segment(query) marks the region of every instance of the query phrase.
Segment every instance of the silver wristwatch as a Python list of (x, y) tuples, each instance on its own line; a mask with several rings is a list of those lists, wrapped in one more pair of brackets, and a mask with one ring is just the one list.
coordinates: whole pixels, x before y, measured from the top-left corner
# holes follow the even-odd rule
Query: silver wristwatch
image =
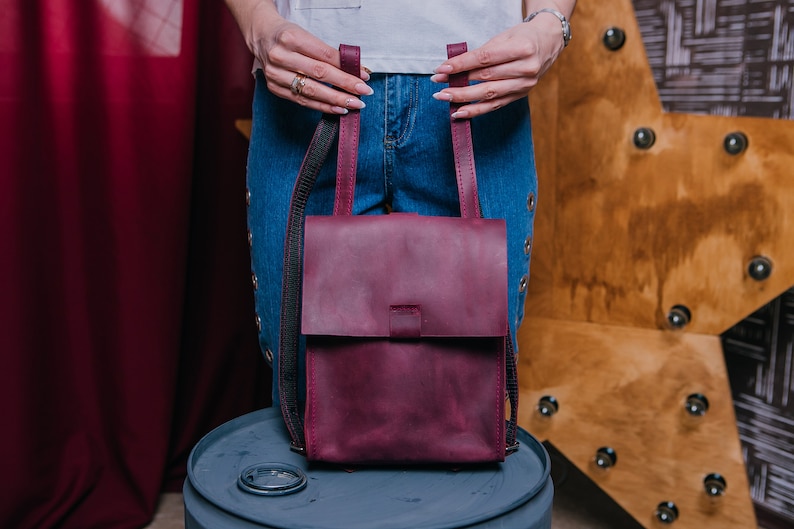
[(562, 27), (562, 34), (564, 43), (564, 47), (567, 47), (572, 37), (570, 24), (565, 16), (558, 11), (550, 8), (544, 8), (529, 14), (522, 22), (528, 22), (535, 18), (538, 15), (542, 13), (549, 13), (555, 16), (560, 20)]

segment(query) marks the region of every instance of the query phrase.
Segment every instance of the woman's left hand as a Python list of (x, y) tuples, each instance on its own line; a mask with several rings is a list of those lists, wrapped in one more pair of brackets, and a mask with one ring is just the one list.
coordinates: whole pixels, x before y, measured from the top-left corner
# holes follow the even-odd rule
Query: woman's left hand
[(448, 82), (450, 74), (468, 72), (469, 80), (481, 82), (465, 87), (447, 87), (434, 94), (434, 98), (443, 101), (453, 101), (457, 103), (469, 103), (452, 116), (457, 119), (472, 118), (500, 108), (527, 95), (560, 54), (564, 46), (559, 20), (552, 16), (538, 16), (530, 22), (517, 25), (495, 36), (481, 47), (447, 60), (435, 69), (431, 80), (440, 83)]

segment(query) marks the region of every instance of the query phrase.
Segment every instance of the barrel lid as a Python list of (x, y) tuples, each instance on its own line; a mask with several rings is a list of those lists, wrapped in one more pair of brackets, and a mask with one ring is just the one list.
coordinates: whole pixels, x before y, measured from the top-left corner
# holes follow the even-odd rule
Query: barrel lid
[(278, 409), (268, 408), (244, 415), (222, 425), (209, 433), (193, 448), (188, 461), (188, 480), (198, 494), (210, 503), (235, 516), (259, 524), (285, 529), (370, 529), (375, 526), (381, 529), (444, 529), (468, 526), (498, 517), (526, 503), (545, 487), (550, 471), (550, 461), (545, 448), (525, 430), (519, 428), (517, 437), (522, 447), (502, 463), (467, 466), (457, 470), (440, 467), (367, 467), (349, 471), (334, 465), (311, 463), (289, 449), (288, 436)]
[(242, 471), (238, 479), (239, 488), (246, 492), (258, 495), (284, 495), (294, 493), (303, 489), (307, 483), (306, 474), (300, 469), (294, 466), (276, 462), (265, 462), (252, 465)]

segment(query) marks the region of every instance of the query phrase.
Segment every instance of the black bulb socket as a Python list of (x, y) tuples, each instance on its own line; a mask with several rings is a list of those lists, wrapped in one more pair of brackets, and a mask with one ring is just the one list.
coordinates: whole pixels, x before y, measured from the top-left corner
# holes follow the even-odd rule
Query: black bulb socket
[(747, 136), (744, 133), (736, 131), (738, 132), (733, 132), (726, 135), (724, 141), (724, 148), (727, 153), (733, 156), (740, 154), (746, 150), (749, 144)]
[(611, 51), (617, 51), (624, 46), (626, 39), (625, 31), (623, 29), (616, 27), (610, 27), (605, 32), (603, 36), (603, 43), (606, 48)]
[(656, 138), (655, 132), (651, 129), (646, 127), (642, 127), (635, 130), (633, 137), (633, 143), (637, 148), (645, 150), (650, 149), (654, 145)]
[(764, 256), (754, 256), (748, 265), (748, 275), (756, 281), (763, 281), (769, 278), (772, 272), (772, 263), (770, 259)]
[(670, 328), (675, 329), (681, 329), (687, 326), (691, 320), (691, 312), (685, 305), (674, 305), (667, 314), (667, 322)]

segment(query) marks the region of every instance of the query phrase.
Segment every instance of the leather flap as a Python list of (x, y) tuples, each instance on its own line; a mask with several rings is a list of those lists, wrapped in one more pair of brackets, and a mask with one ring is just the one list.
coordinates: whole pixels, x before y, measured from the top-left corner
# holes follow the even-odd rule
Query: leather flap
[[(306, 218), (304, 248), (304, 274), (302, 316), (302, 334), (313, 335), (388, 337), (395, 332), (402, 337), (503, 336), (507, 334), (507, 265), (505, 224), (503, 220), (448, 217), (430, 217), (401, 213), (378, 216), (310, 216)], [(392, 307), (418, 307), (415, 311), (408, 310), (395, 314)]]

